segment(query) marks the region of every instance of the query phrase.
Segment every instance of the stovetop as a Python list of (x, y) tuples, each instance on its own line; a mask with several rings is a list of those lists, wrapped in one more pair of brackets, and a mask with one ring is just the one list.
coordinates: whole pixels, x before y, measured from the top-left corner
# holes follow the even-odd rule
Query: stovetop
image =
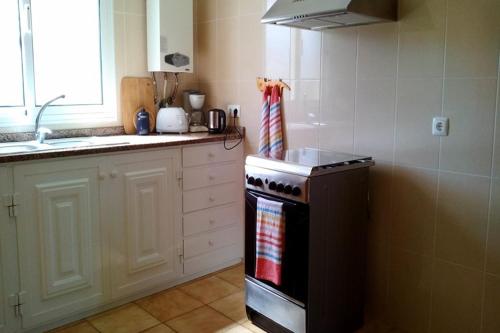
[(309, 148), (301, 148), (299, 149), (291, 149), (284, 152), (282, 158), (271, 158), (260, 155), (250, 155), (247, 157), (246, 164), (251, 166), (260, 167), (276, 171), (286, 172), (303, 176), (312, 176), (337, 171), (358, 167), (368, 164), (373, 165), (372, 157), (360, 156), (356, 155)]

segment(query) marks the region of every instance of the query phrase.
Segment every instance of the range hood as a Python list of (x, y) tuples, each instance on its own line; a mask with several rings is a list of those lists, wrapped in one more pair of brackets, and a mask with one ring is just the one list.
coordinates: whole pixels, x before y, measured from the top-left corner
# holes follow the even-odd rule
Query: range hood
[(397, 20), (397, 0), (277, 0), (264, 16), (260, 22), (265, 23), (274, 24), (312, 30), (319, 30), (377, 23)]

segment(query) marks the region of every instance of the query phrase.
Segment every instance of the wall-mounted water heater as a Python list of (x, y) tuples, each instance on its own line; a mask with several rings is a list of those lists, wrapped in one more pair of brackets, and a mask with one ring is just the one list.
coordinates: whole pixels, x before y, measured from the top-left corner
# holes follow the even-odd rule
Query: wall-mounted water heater
[(193, 20), (193, 0), (147, 0), (147, 36), (148, 58), (148, 72), (178, 72), (191, 73), (194, 71), (193, 38), (194, 29)]

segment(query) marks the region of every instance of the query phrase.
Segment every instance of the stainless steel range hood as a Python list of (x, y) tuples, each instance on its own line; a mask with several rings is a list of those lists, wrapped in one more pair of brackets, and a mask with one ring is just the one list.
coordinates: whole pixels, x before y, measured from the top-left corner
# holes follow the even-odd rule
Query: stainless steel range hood
[(261, 21), (263, 23), (275, 24), (310, 30), (318, 30), (370, 24), (397, 20), (397, 0), (277, 0), (264, 16)]

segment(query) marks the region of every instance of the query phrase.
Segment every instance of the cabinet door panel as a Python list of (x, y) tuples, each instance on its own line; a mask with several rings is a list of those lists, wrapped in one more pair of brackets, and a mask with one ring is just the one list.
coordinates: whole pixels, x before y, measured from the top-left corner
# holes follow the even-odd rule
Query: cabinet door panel
[(91, 219), (92, 215), (90, 203), (91, 186), (88, 178), (67, 181), (41, 184), (36, 185), (36, 203), (40, 219), (39, 231), (42, 279), (42, 299), (48, 299), (90, 287), (92, 280), (92, 240), (91, 233), (92, 223)]
[(23, 307), (23, 327), (28, 328), (53, 320), (64, 317), (72, 313), (103, 303), (105, 299), (102, 278), (102, 257), (100, 237), (98, 171), (97, 160), (89, 159), (32, 164), (14, 167), (14, 183), (16, 191), (22, 196), (17, 219), (19, 246), (21, 290), (26, 292), (26, 303)]
[(15, 219), (10, 217), (8, 209), (1, 201), (4, 195), (9, 196), (14, 192), (13, 187), (11, 168), (0, 167), (0, 333), (15, 332), (19, 330), (19, 318), (16, 318), (13, 306), (9, 303), (9, 296), (14, 295), (19, 291), (18, 262), (16, 226)]
[(108, 219), (112, 222), (110, 233), (112, 248), (111, 252), (112, 264), (112, 297), (115, 299), (136, 293), (142, 290), (148, 289), (175, 279), (182, 273), (179, 260), (176, 252), (181, 236), (180, 207), (180, 194), (179, 183), (176, 178), (176, 173), (180, 168), (180, 150), (167, 150), (153, 153), (144, 153), (134, 154), (113, 159), (111, 164), (116, 176), (109, 187), (107, 197), (112, 198), (113, 205), (110, 209), (114, 215)]
[(168, 263), (169, 255), (168, 245), (163, 241), (162, 237), (169, 231), (163, 223), (163, 217), (167, 215), (166, 205), (161, 201), (168, 200), (168, 195), (166, 187), (168, 182), (168, 170), (165, 168), (136, 172), (124, 173), (125, 185), (126, 189), (125, 192), (127, 213), (125, 218), (127, 226), (127, 249), (129, 254), (128, 259), (129, 272), (132, 273), (147, 269), (153, 266)]

